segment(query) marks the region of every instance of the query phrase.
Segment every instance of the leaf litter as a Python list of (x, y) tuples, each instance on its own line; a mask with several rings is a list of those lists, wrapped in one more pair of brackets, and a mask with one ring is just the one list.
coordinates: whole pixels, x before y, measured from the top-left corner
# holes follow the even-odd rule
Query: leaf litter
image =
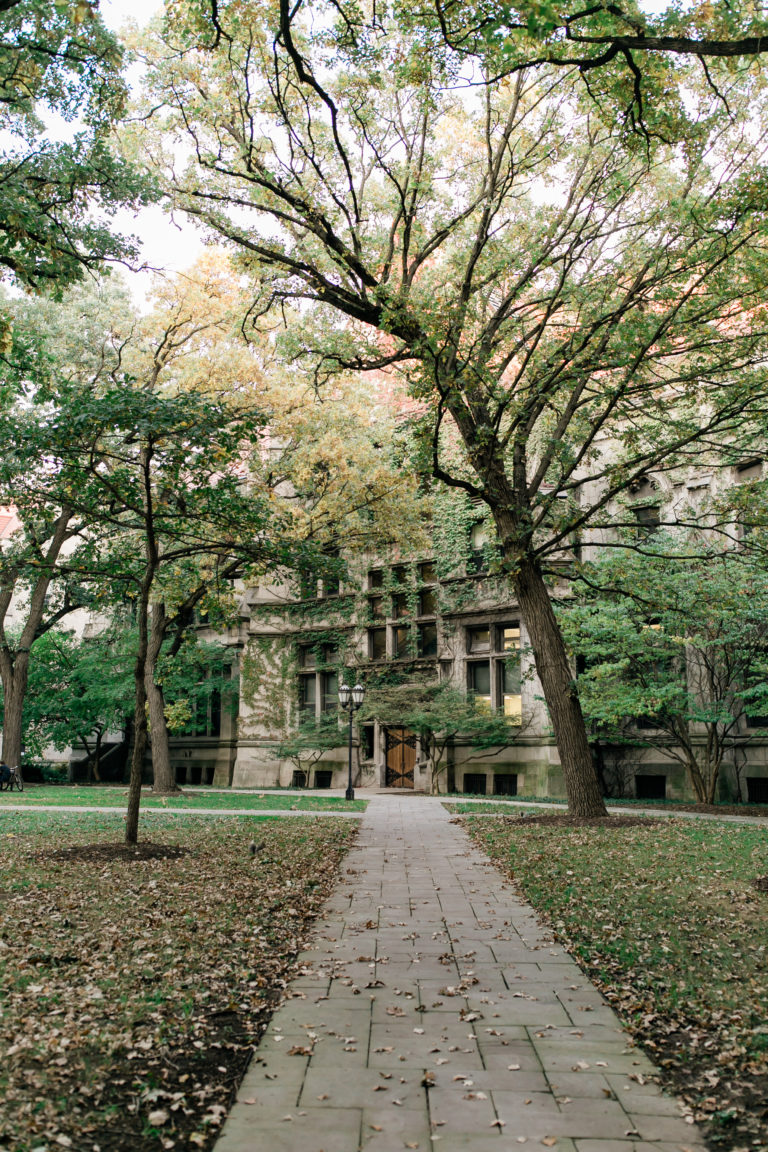
[[(122, 819), (114, 815), (3, 812), (0, 816), (0, 954), (3, 978), (0, 988), (0, 1090), (5, 1101), (0, 1124), (0, 1152), (28, 1152), (71, 1147), (80, 1152), (139, 1152), (213, 1146), (254, 1049), (298, 968), (296, 961), (357, 831), (351, 822), (329, 818), (321, 822), (221, 818), (203, 822), (174, 816), (153, 818), (154, 841), (126, 851), (120, 842)], [(255, 860), (248, 847), (253, 837), (267, 843)]]
[(633, 1036), (659, 1068), (662, 1085), (679, 1095), (713, 1147), (737, 1150), (768, 1147), (768, 903), (758, 880), (768, 871), (768, 837), (763, 827), (670, 819), (629, 825), (568, 826), (565, 822), (474, 819), (468, 815), (462, 822), (474, 839), (511, 878), (619, 1014)]

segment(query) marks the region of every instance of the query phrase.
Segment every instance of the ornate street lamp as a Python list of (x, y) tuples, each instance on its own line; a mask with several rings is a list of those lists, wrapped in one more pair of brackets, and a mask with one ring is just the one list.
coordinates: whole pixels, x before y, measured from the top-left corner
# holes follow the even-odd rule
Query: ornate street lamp
[(346, 683), (342, 683), (338, 690), (339, 703), (342, 708), (348, 711), (348, 785), (345, 795), (347, 800), (354, 800), (355, 796), (352, 781), (352, 731), (353, 715), (361, 706), (364, 700), (365, 690), (363, 686), (358, 683), (351, 689)]

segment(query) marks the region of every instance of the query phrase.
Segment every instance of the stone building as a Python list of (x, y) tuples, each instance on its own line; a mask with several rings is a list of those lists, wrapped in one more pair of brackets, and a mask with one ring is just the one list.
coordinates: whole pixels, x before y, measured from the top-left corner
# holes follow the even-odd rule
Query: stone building
[[(211, 702), (204, 732), (172, 741), (178, 781), (250, 787), (345, 787), (347, 776), (346, 728), (338, 716), (339, 675), (369, 684), (383, 673), (440, 680), (473, 694), (478, 705), (507, 716), (510, 734), (508, 745), (482, 753), (458, 736), (447, 745), (439, 790), (491, 795), (564, 796), (564, 787), (557, 752), (527, 642), (525, 627), (505, 579), (493, 572), (493, 553), (479, 509), (469, 502), (451, 539), (437, 537), (434, 552), (352, 562), (343, 584), (333, 578), (300, 588), (289, 585), (242, 590), (239, 624), (225, 638), (232, 655), (232, 676), (240, 676), (237, 717)], [(745, 459), (741, 466), (688, 476), (648, 476), (633, 487), (620, 514), (642, 534), (683, 517), (727, 484), (748, 482), (762, 476), (763, 462)], [(594, 741), (595, 762), (610, 794), (649, 798), (691, 799), (682, 767), (665, 753), (663, 740), (650, 748), (639, 723), (636, 740), (620, 747)], [(373, 721), (354, 727), (355, 785), (420, 790), (429, 787), (429, 773), (417, 739), (404, 728)], [(720, 797), (768, 802), (768, 721), (743, 713), (740, 732), (721, 774)], [(333, 732), (338, 721), (338, 744), (286, 755), (286, 741), (303, 721), (324, 721)], [(604, 533), (596, 530), (588, 541), (574, 542), (572, 555), (595, 556)], [(567, 582), (558, 578), (555, 560), (552, 579), (554, 595), (567, 595)], [(563, 572), (570, 556), (562, 555)]]

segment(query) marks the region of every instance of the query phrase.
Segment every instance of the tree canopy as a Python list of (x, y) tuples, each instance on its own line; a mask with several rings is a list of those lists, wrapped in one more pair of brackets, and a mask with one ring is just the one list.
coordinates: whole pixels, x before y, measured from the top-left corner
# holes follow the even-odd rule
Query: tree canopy
[(768, 716), (768, 575), (763, 562), (743, 553), (722, 554), (699, 544), (699, 556), (686, 540), (666, 541), (657, 538), (643, 556), (621, 552), (582, 568), (582, 582), (575, 585), (576, 601), (563, 603), (559, 613), (566, 640), (581, 669), (576, 683), (584, 711), (598, 739), (623, 745), (658, 748), (669, 761), (683, 766), (698, 801), (713, 804), (724, 759), (754, 738), (745, 718)]
[(122, 259), (136, 252), (133, 242), (110, 231), (110, 218), (121, 204), (138, 205), (151, 196), (151, 181), (136, 166), (121, 158), (110, 143), (110, 130), (125, 112), (126, 88), (122, 75), (123, 51), (116, 37), (106, 28), (95, 6), (85, 0), (60, 4), (50, 0), (6, 0), (0, 9), (0, 126), (4, 130), (0, 152), (0, 270), (17, 284), (34, 289), (57, 288), (79, 278), (85, 268), (97, 269), (105, 258)]
[(320, 387), (339, 371), (388, 371), (406, 378), (414, 403), (412, 426), (421, 446), (418, 466), (486, 503), (493, 516), (504, 562), (526, 622), (571, 794), (601, 812), (587, 740), (541, 570), (558, 561), (579, 534), (609, 525), (616, 498), (650, 469), (684, 467), (713, 450), (731, 458), (745, 434), (761, 438), (766, 378), (765, 134), (755, 127), (765, 100), (760, 85), (744, 87), (744, 119), (735, 128), (707, 84), (689, 85), (686, 147), (630, 147), (583, 94), (576, 73), (544, 66), (467, 89), (466, 77), (432, 52), (430, 40), (382, 15), (384, 34), (356, 43), (341, 18), (312, 22), (321, 4), (292, 9), (220, 4), (216, 42), (197, 10), (171, 8), (150, 43), (149, 93), (162, 131), (192, 145), (187, 166), (155, 154), (169, 197), (228, 243), (254, 284), (253, 319), (293, 309), (306, 334), (296, 357), (311, 366)]

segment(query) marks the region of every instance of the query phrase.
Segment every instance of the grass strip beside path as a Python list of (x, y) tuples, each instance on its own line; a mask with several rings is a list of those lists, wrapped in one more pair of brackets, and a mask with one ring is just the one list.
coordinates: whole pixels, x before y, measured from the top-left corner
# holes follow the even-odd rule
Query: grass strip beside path
[(661, 1066), (666, 1085), (686, 1098), (711, 1141), (720, 1148), (768, 1149), (768, 894), (751, 887), (751, 880), (768, 874), (768, 836), (764, 829), (742, 824), (669, 820), (631, 828), (526, 826), (503, 818), (495, 820), (467, 817), (462, 821), (475, 841), (516, 884), (603, 993), (653, 1060)]
[[(310, 811), (364, 811), (368, 801), (363, 799), (348, 801), (342, 797), (330, 796), (308, 796), (300, 794), (280, 794), (256, 791), (249, 793), (218, 791), (185, 792), (168, 796), (154, 796), (148, 788), (142, 791), (141, 807), (166, 809), (170, 811), (201, 808), (228, 811), (263, 809)], [(110, 787), (66, 785), (29, 785), (22, 794), (16, 791), (0, 793), (0, 810), (3, 805), (42, 805), (102, 807), (125, 807), (127, 803), (127, 787)]]
[[(193, 821), (158, 814), (142, 834), (180, 854), (171, 859), (111, 858), (110, 852), (91, 851), (89, 859), (70, 858), (67, 851), (82, 845), (119, 845), (124, 831), (120, 815), (0, 811), (0, 1093), (4, 1103), (0, 1125), (0, 1152), (29, 1152), (37, 1148), (142, 1152), (176, 1148), (212, 1148), (254, 1045), (295, 969), (295, 959), (356, 835), (356, 822), (345, 820), (306, 821), (248, 818)], [(264, 845), (254, 859), (249, 850), (251, 840)]]

